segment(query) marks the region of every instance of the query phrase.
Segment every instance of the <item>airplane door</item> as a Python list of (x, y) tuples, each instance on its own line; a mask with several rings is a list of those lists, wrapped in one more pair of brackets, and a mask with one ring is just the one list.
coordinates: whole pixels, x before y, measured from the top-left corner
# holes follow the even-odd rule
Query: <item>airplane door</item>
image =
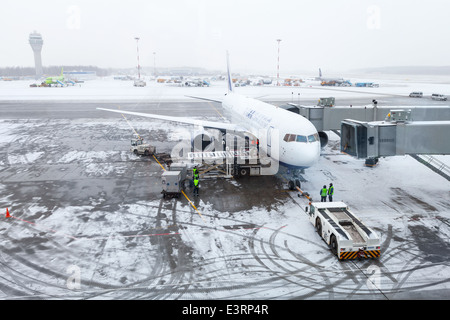
[(271, 150), (272, 138), (272, 134), (274, 127), (270, 126), (267, 132), (267, 154), (270, 158), (271, 154)]

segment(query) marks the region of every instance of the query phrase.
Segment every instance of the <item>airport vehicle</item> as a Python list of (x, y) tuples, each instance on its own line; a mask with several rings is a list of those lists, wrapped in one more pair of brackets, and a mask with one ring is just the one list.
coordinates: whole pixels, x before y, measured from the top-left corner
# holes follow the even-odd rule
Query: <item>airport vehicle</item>
[(371, 82), (359, 82), (354, 84), (356, 85), (354, 86), (359, 87), (379, 87), (379, 84)]
[(169, 167), (169, 171), (179, 171), (181, 176), (180, 178), (181, 182), (184, 182), (188, 177), (187, 169), (187, 165), (182, 163), (171, 163)]
[(423, 92), (412, 92), (409, 94), (409, 98), (410, 97), (422, 98), (423, 96)]
[[(233, 90), (232, 80), (229, 65), (229, 60), (227, 54), (228, 92), (222, 100), (197, 97), (192, 98), (221, 103), (226, 117), (231, 121), (229, 122), (208, 121), (190, 118), (151, 114), (110, 109), (98, 108), (100, 110), (151, 118), (199, 126), (204, 129), (217, 129), (224, 135), (230, 133), (258, 140), (260, 154), (262, 150), (275, 165), (277, 171), (269, 174), (277, 174), (279, 164), (294, 170), (290, 172), (307, 168), (317, 163), (320, 155), (321, 143), (318, 132), (312, 123), (304, 117), (261, 101), (236, 94)], [(202, 141), (208, 133), (201, 132), (191, 140), (195, 141), (199, 136)]]
[(330, 80), (328, 81), (323, 81), (321, 82), (321, 86), (340, 86), (347, 87), (352, 86), (351, 82), (348, 80)]
[(333, 80), (329, 80), (331, 81), (323, 81), (321, 82), (321, 86), (337, 86), (339, 85), (337, 81)]
[(328, 81), (323, 81), (321, 82), (321, 86), (343, 86), (347, 87), (352, 86), (351, 82), (348, 80), (330, 80)]
[(309, 209), (306, 210), (309, 215), (310, 222), (315, 226), (316, 230), (320, 236), (329, 246), (333, 254), (337, 256), (339, 260), (344, 260), (360, 258), (378, 258), (381, 252), (380, 239), (377, 234), (352, 213), (344, 202), (311, 202)]
[(329, 107), (331, 107), (335, 105), (335, 98), (333, 97), (328, 97), (326, 98), (320, 98), (318, 102), (318, 106)]
[(352, 84), (349, 80), (345, 80), (345, 81), (341, 83), (341, 87), (342, 86), (348, 87), (353, 85)]
[(434, 100), (441, 101), (447, 101), (447, 97), (443, 96), (445, 95), (439, 94), (432, 94), (431, 98)]
[(163, 189), (161, 193), (162, 193), (164, 198), (169, 197), (171, 198), (176, 197), (178, 198), (182, 191), (182, 185), (181, 172), (179, 171), (165, 171), (162, 175), (161, 181)]
[(146, 82), (140, 79), (138, 79), (134, 81), (134, 86), (137, 87), (144, 87), (146, 86)]
[(210, 82), (206, 79), (196, 78), (189, 78), (183, 81), (185, 86), (202, 87), (206, 86), (208, 87), (210, 86)]
[[(216, 151), (212, 152), (208, 151), (196, 151), (188, 153), (187, 160), (192, 161), (203, 168), (202, 177), (234, 177), (259, 176), (264, 175), (264, 168), (270, 167), (270, 161), (258, 154), (258, 145), (253, 143), (239, 148), (235, 142), (235, 146), (231, 145), (226, 147), (226, 151)], [(291, 190), (294, 190), (295, 181), (293, 181), (289, 186)], [(298, 179), (297, 183), (300, 188), (300, 183)]]
[(130, 151), (137, 155), (143, 155), (147, 156), (155, 154), (156, 150), (156, 148), (155, 147), (148, 144), (144, 144), (143, 139), (139, 137), (139, 138), (131, 140), (131, 146)]

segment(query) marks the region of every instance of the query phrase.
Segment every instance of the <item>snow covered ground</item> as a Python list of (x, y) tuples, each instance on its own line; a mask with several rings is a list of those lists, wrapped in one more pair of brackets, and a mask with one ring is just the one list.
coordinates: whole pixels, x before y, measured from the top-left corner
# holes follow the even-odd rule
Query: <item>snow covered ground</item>
[[(96, 80), (87, 81), (81, 84), (64, 88), (32, 88), (28, 87), (36, 81), (0, 81), (0, 101), (25, 101), (29, 100), (52, 101), (60, 100), (69, 101), (73, 100), (80, 101), (168, 101), (181, 101), (188, 100), (187, 95), (201, 96), (213, 99), (221, 98), (226, 92), (226, 81), (213, 81), (210, 87), (181, 87), (175, 84), (156, 83), (155, 81), (147, 81), (147, 87), (134, 87), (132, 81), (126, 81), (114, 80), (108, 77)], [(369, 92), (375, 96), (379, 94), (383, 95), (390, 94), (408, 96), (411, 91), (422, 91), (426, 97), (434, 93), (438, 93), (450, 96), (450, 84), (444, 79), (439, 78), (440, 82), (431, 82), (426, 78), (409, 78), (405, 79), (375, 80), (359, 78), (351, 81), (374, 82), (381, 84), (379, 88), (344, 87), (340, 88), (320, 86), (318, 82), (305, 82), (299, 87), (253, 86), (238, 87), (234, 89), (239, 93), (253, 97), (263, 97), (267, 101), (276, 101), (293, 99), (295, 101), (300, 93), (302, 99), (308, 99), (320, 97), (325, 95), (339, 98), (364, 96)], [(331, 89), (330, 93), (325, 93)]]
[[(382, 238), (382, 253), (380, 259), (340, 263), (317, 234), (304, 211), (307, 200), (283, 189), (284, 178), (251, 180), (202, 180), (201, 194), (194, 206), (185, 198), (163, 201), (159, 192), (161, 168), (153, 159), (143, 159), (128, 152), (130, 129), (127, 123), (119, 117), (101, 120), (83, 119), (0, 119), (0, 208), (10, 207), (13, 219), (0, 218), (0, 268), (2, 272), (0, 283), (0, 299), (46, 298), (50, 299), (330, 299), (450, 299), (450, 182), (408, 156), (385, 158), (374, 168), (365, 167), (364, 162), (340, 153), (338, 136), (330, 132), (330, 141), (317, 165), (306, 171), (302, 188), (316, 198), (321, 186), (333, 181), (336, 201), (342, 200)], [(154, 83), (144, 88), (134, 88), (130, 81), (96, 80), (78, 87), (58, 88), (29, 88), (26, 82), (0, 82), (0, 101), (45, 101), (186, 100), (186, 95), (216, 96), (225, 92), (224, 82), (206, 88), (173, 87)], [(447, 84), (415, 83), (380, 81), (380, 88), (361, 88), (361, 90), (406, 95), (415, 90), (448, 94)], [(184, 129), (171, 125), (132, 119), (135, 128), (160, 142), (174, 145)], [(289, 96), (294, 88), (261, 87), (242, 87), (239, 92), (253, 96), (267, 95), (275, 100)], [(324, 95), (321, 88), (300, 88), (302, 95)], [(348, 97), (358, 96), (357, 88), (342, 88), (342, 95)], [(447, 156), (440, 156), (441, 160), (450, 164)], [(234, 209), (245, 203), (246, 209)]]
[[(335, 186), (335, 200), (345, 201), (359, 217), (379, 234), (382, 242), (382, 254), (379, 260), (340, 263), (318, 236), (304, 211), (307, 200), (274, 185), (267, 184), (248, 186), (249, 181), (219, 180), (203, 181), (201, 195), (194, 210), (186, 199), (162, 201), (159, 192), (152, 192), (152, 184), (158, 184), (161, 168), (153, 161), (140, 162), (141, 158), (123, 150), (124, 143), (101, 134), (113, 128), (119, 137), (128, 133), (128, 124), (123, 121), (26, 121), (0, 121), (2, 135), (0, 161), (0, 203), (2, 207), (10, 206), (14, 220), (0, 219), (3, 279), (0, 283), (2, 299), (30, 298), (121, 299), (369, 299), (450, 298), (449, 266), (450, 248), (450, 186), (449, 182), (408, 156), (382, 159), (376, 168), (364, 168), (363, 161), (354, 159), (339, 152), (337, 135), (330, 134), (330, 141), (317, 165), (306, 172), (303, 188), (315, 198), (322, 185), (332, 181)], [(243, 192), (254, 199), (254, 205), (244, 210), (218, 209), (216, 200), (223, 197), (237, 202)], [(140, 179), (148, 192), (141, 198), (134, 196), (132, 184)], [(265, 188), (282, 195), (278, 201), (263, 198)], [(48, 148), (47, 141), (55, 133), (64, 145)], [(78, 142), (84, 135), (104, 137), (104, 141)], [(31, 150), (20, 154), (13, 141), (20, 142)], [(142, 132), (149, 124), (134, 120), (135, 129)], [(160, 124), (150, 126), (150, 133), (161, 131)], [(107, 151), (107, 142), (114, 150)], [(164, 130), (171, 131), (172, 126), (166, 126)], [(33, 132), (33, 140), (26, 141)], [(75, 281), (78, 274), (81, 282)]]

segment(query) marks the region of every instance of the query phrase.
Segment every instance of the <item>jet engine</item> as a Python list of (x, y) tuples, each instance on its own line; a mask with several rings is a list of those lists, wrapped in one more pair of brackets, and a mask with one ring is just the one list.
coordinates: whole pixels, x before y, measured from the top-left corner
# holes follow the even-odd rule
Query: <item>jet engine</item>
[(324, 132), (318, 132), (320, 140), (321, 148), (324, 148), (328, 143), (328, 135)]
[(198, 152), (202, 151), (205, 152), (217, 150), (223, 151), (222, 140), (222, 133), (218, 130), (203, 130), (194, 134), (194, 138), (192, 140), (192, 145), (194, 152)]

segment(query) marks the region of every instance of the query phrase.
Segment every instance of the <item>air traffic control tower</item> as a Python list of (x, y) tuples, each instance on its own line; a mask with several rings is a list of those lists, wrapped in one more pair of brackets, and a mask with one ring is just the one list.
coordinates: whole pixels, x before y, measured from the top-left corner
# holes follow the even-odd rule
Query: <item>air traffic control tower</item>
[(43, 76), (43, 71), (41, 53), (42, 48), (43, 44), (43, 40), (41, 34), (40, 34), (35, 31), (29, 35), (29, 42), (32, 48), (34, 53), (35, 65), (36, 77), (37, 79)]

